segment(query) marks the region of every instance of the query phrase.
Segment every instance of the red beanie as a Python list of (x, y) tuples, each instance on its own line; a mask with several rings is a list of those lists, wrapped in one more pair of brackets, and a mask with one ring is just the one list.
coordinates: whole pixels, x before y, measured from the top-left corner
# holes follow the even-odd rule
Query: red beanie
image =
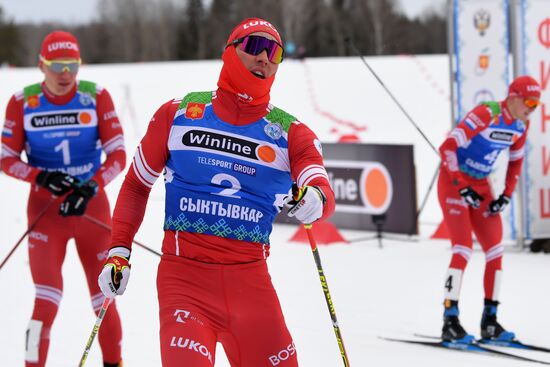
[(252, 33), (260, 32), (264, 32), (272, 35), (279, 44), (282, 45), (282, 41), (280, 36), (276, 28), (270, 23), (262, 19), (258, 18), (247, 18), (238, 24), (233, 30), (230, 35), (226, 44), (229, 45), (233, 41), (240, 38), (244, 37)]
[(540, 99), (541, 93), (541, 88), (538, 82), (533, 78), (529, 76), (520, 76), (513, 80), (509, 87), (508, 96), (518, 96), (523, 98)]
[(47, 60), (62, 59), (80, 59), (80, 51), (78, 42), (72, 34), (62, 31), (54, 31), (45, 37), (42, 43), (40, 54), (41, 57)]

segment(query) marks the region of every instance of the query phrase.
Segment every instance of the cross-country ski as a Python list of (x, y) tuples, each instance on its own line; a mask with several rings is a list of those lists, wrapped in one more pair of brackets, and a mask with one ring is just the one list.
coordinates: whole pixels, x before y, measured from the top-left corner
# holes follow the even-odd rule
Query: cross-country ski
[(519, 355), (494, 349), (488, 348), (476, 342), (468, 343), (459, 343), (447, 341), (433, 341), (409, 339), (405, 339), (386, 337), (380, 337), (381, 339), (389, 341), (437, 348), (443, 348), (452, 351), (468, 352), (483, 355), (506, 358), (541, 364), (550, 365), (550, 361), (546, 361)]

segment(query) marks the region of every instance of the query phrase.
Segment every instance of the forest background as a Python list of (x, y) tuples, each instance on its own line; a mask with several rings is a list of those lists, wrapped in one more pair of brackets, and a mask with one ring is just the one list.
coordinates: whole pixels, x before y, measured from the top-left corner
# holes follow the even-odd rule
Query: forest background
[(98, 0), (97, 14), (92, 21), (84, 24), (64, 24), (52, 22), (30, 23), (18, 23), (6, 16), (0, 5), (0, 65), (25, 66), (36, 66), (41, 39), (52, 30), (61, 28), (75, 34), (80, 43), (83, 61), (87, 63), (116, 63), (185, 60), (219, 59), (228, 35), (235, 24), (243, 18), (255, 16), (269, 20), (277, 27), (283, 37), (287, 57), (318, 57), (355, 55), (354, 46), (362, 55), (439, 54), (447, 52), (446, 19), (444, 8), (429, 8), (414, 19), (406, 16), (397, 0), (183, 0), (176, 1), (152, 0)]

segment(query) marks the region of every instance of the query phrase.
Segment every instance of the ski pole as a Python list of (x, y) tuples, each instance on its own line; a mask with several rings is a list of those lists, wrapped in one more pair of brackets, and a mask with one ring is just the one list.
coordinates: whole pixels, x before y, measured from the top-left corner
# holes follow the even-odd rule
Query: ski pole
[[(334, 331), (342, 359), (345, 367), (349, 367), (349, 360), (345, 348), (334, 306), (322, 265), (318, 249), (317, 244), (313, 235), (312, 224), (303, 224), (307, 234), (312, 252), (317, 268), (323, 292), (332, 322)], [(291, 189), (293, 200), (296, 202), (301, 201), (304, 191), (294, 182)]]
[(410, 235), (412, 235), (418, 222), (420, 216), (423, 211), (428, 200), (430, 194), (439, 175), (440, 167), (440, 165), (438, 165), (435, 171), (431, 180), (428, 188), (420, 206), (416, 213), (414, 222), (413, 223), (414, 228), (411, 228)]
[(345, 367), (349, 367), (350, 366), (348, 357), (346, 351), (341, 333), (332, 299), (322, 265), (318, 249), (312, 230), (312, 224), (304, 224), (304, 227), (307, 233), (309, 241), (318, 271), (321, 284), (332, 322), (334, 331), (337, 341), (342, 359)]
[(51, 199), (45, 206), (35, 219), (29, 226), (25, 232), (24, 232), (16, 243), (8, 254), (4, 259), (0, 265), (0, 269), (2, 268), (18, 247), (23, 241), (26, 236), (30, 233), (51, 206), (54, 203), (55, 199)]
[[(409, 121), (417, 130), (434, 152), (439, 156), (439, 152), (420, 128), (399, 102), (396, 98), (386, 86), (377, 74), (367, 62), (363, 55), (359, 51), (351, 38), (346, 38), (346, 41), (350, 43), (351, 46), (354, 51), (361, 59), (364, 64), (387, 93), (406, 117)], [(422, 204), (420, 208), (416, 214), (416, 218), (415, 225), (426, 203), (430, 193), (433, 187), (434, 182), (438, 175), (439, 168), (438, 167), (427, 191)]]
[[(86, 214), (83, 217), (90, 221), (99, 226), (109, 231), (113, 230), (110, 226), (104, 223), (97, 219)], [(132, 240), (133, 243), (154, 254), (158, 256), (162, 256), (161, 255), (160, 253), (145, 245), (135, 240)]]
[(376, 73), (367, 62), (362, 54), (360, 53), (352, 39), (348, 37), (346, 41), (350, 43), (351, 46), (354, 51), (361, 59), (364, 64), (387, 93), (406, 117), (409, 121), (416, 129), (432, 149), (439, 157), (439, 152), (416, 123), (402, 106), (396, 98), (386, 86), (379, 77)]
[(101, 324), (108, 308), (112, 300), (111, 298), (105, 298), (96, 320), (94, 326), (86, 344), (83, 354), (79, 363), (79, 367), (83, 367), (87, 359), (90, 350), (94, 340), (99, 330)]

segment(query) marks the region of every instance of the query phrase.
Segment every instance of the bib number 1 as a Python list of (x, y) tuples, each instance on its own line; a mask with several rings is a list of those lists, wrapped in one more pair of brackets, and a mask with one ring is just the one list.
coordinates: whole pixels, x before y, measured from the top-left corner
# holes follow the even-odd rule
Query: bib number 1
[(61, 141), (61, 143), (54, 147), (56, 153), (57, 152), (61, 151), (62, 153), (63, 159), (63, 163), (66, 165), (70, 165), (71, 162), (69, 144), (69, 140), (65, 139)]

